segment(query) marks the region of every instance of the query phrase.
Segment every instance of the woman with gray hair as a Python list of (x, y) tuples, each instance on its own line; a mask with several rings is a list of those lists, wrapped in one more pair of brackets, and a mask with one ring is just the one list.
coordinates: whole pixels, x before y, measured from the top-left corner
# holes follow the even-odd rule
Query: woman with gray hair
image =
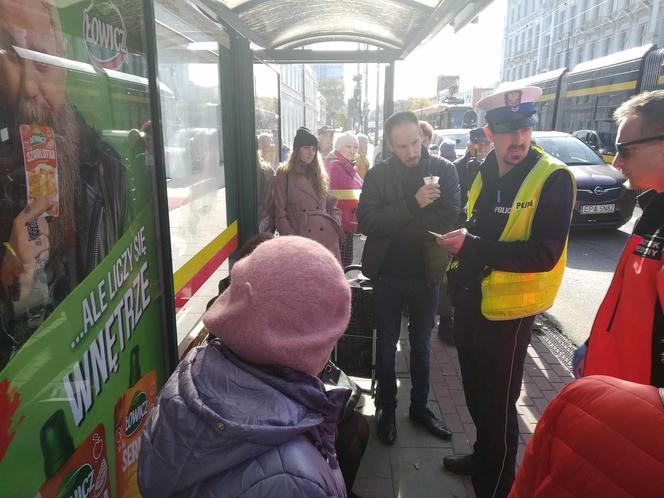
[(345, 236), (340, 248), (341, 254), (341, 262), (344, 267), (353, 263), (353, 235), (357, 229), (356, 211), (363, 182), (355, 167), (355, 162), (359, 144), (358, 139), (354, 133), (346, 132), (338, 136), (334, 144), (333, 158), (326, 165), (330, 181), (330, 191), (337, 199), (337, 205), (341, 212), (341, 227), (344, 232)]

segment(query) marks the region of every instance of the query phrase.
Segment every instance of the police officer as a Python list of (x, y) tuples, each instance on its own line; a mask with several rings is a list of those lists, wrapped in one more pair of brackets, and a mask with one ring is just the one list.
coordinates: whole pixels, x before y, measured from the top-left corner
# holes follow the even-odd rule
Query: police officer
[[(492, 149), (493, 145), (486, 135), (483, 128), (475, 128), (469, 131), (469, 140), (465, 155), (454, 162), (459, 179), (462, 210), (459, 215), (458, 226), (463, 226), (466, 219), (465, 209), (468, 199), (468, 193), (481, 164)], [(447, 278), (445, 277), (441, 286), (438, 312), (440, 317), (437, 334), (439, 339), (449, 345), (454, 346), (453, 323), (453, 308), (448, 290)]]
[(482, 165), (469, 193), (466, 226), (445, 235), (437, 242), (455, 256), (448, 273), (455, 312), (454, 334), (458, 353), (466, 402), (478, 434), (471, 455), (444, 457), (446, 470), (471, 477), (478, 498), (507, 496), (514, 479), (519, 432), (516, 405), (520, 392), (525, 358), (535, 316), (552, 305), (565, 269), (567, 240), (575, 194), (574, 178), (565, 165), (531, 143), (532, 126), (538, 122), (533, 101), (543, 93), (537, 86), (496, 93), (481, 100), (477, 106), (486, 113), (485, 133), (495, 146)]

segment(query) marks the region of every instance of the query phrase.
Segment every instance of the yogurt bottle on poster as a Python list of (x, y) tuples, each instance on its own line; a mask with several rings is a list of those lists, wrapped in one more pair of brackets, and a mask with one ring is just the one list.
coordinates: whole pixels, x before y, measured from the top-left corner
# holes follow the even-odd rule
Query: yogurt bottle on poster
[(107, 455), (105, 445), (105, 432), (103, 424), (99, 424), (76, 449), (67, 426), (63, 410), (58, 410), (49, 418), (40, 431), (40, 441), (44, 462), (44, 470), (46, 481), (34, 498), (62, 498), (67, 497), (110, 498), (111, 494)]
[(130, 371), (128, 388), (117, 400), (114, 413), (115, 464), (116, 472), (116, 488), (117, 498), (132, 498), (140, 496), (137, 481), (137, 470), (141, 436), (150, 412), (155, 403), (157, 394), (156, 371), (152, 370), (142, 377), (139, 358), (139, 347), (135, 346), (130, 352)]

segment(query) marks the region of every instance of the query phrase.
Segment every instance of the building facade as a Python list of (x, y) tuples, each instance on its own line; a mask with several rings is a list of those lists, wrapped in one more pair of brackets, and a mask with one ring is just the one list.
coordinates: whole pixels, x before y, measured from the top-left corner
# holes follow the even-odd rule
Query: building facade
[(282, 142), (290, 148), (298, 127), (305, 126), (313, 130), (317, 128), (320, 116), (318, 94), (318, 88), (313, 67), (308, 64), (289, 64), (280, 66), (281, 82), (280, 89), (281, 111), (281, 128)]
[(503, 46), (503, 63), (501, 73), (501, 81), (512, 81), (564, 67), (572, 68), (577, 64), (629, 48), (654, 43), (660, 47), (664, 46), (664, 0), (570, 0), (563, 2), (552, 0), (508, 0)]

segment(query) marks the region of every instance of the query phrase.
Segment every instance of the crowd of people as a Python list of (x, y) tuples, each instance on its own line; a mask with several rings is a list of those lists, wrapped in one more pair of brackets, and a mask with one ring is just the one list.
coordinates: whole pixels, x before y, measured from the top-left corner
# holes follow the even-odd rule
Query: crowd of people
[(477, 103), (486, 116), (486, 126), (472, 130), (466, 154), (453, 162), (428, 150), (432, 129), (410, 112), (397, 112), (384, 122), (384, 138), (392, 154), (370, 167), (366, 136), (322, 127), (316, 134), (303, 127), (297, 131), (288, 160), (278, 167), (273, 141), (258, 137), (259, 194), (261, 235), (232, 267), (230, 280), (202, 319), (214, 340), (190, 352), (166, 384), (143, 434), (138, 477), (143, 496), (249, 496), (353, 497), (352, 486), (368, 440), (369, 426), (361, 414), (345, 415), (350, 393), (346, 388), (326, 388), (320, 377), (349, 321), (352, 295), (342, 267), (353, 261), (353, 234), (365, 234), (361, 271), (372, 281), (376, 321), (376, 435), (385, 446), (397, 440), (395, 354), (405, 314), (410, 344), (410, 420), (440, 439), (449, 439), (453, 434), (428, 406), (431, 339), (438, 315), (438, 338), (457, 349), (466, 404), (477, 432), (471, 454), (445, 456), (444, 470), (470, 478), (477, 498), (660, 496), (664, 480), (664, 90), (642, 94), (626, 102), (614, 114), (619, 126), (615, 164), (634, 187), (646, 191), (639, 199), (644, 211), (627, 245), (587, 342), (576, 353), (575, 375), (587, 377), (570, 383), (546, 408), (517, 471), (518, 423), (517, 407), (534, 317), (552, 306), (565, 271), (570, 223), (575, 201), (575, 181), (567, 166), (530, 141), (537, 118), (534, 103), (543, 93), (537, 86), (497, 92)]

